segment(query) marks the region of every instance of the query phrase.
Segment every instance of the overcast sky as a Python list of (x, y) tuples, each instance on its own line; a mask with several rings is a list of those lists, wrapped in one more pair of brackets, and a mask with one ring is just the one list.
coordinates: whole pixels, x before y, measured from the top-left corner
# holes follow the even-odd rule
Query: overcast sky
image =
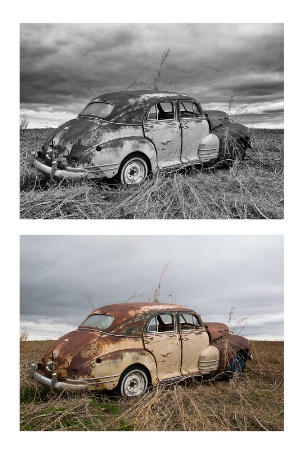
[(279, 128), (284, 127), (283, 122), (284, 71), (283, 66), (284, 31), (283, 24), (271, 24), (267, 23), (249, 24), (157, 23), (153, 24), (127, 23), (107, 24), (20, 24), (20, 89), (21, 113), (26, 113), (30, 127), (54, 127), (78, 114), (91, 98), (99, 94), (126, 89), (137, 80), (132, 89), (151, 88), (153, 78), (159, 67), (162, 54), (169, 49), (169, 54), (161, 71), (161, 89), (174, 90), (191, 95), (201, 103), (205, 109), (218, 109), (228, 112), (230, 99), (233, 95), (232, 112), (244, 112), (241, 122), (249, 126)]
[(25, 327), (32, 340), (37, 339), (56, 338), (77, 327), (91, 310), (106, 304), (124, 302), (137, 292), (136, 300), (151, 301), (160, 276), (168, 263), (161, 282), (160, 300), (189, 306), (197, 311), (204, 321), (222, 321), (227, 323), (230, 312), (234, 307), (231, 326), (238, 328), (238, 320), (243, 325), (247, 323), (241, 334), (253, 339), (283, 339), (283, 236), (21, 236), (21, 295), (20, 299), (21, 327)]

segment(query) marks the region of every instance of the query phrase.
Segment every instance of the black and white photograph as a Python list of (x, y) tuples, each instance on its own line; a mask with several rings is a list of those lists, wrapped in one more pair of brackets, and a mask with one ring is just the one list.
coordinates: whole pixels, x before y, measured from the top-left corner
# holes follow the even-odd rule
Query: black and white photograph
[(284, 215), (284, 118), (284, 23), (22, 23), (20, 27), (20, 219), (282, 219)]

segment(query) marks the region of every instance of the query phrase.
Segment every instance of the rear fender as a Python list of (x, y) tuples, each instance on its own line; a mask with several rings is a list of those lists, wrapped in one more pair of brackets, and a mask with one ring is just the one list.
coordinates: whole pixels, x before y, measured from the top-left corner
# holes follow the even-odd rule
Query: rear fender
[[(109, 390), (113, 389), (118, 385), (119, 379), (124, 370), (135, 364), (139, 364), (145, 367), (148, 371), (150, 375), (150, 380), (152, 384), (157, 384), (157, 374), (155, 361), (152, 355), (144, 349), (133, 348), (135, 349), (120, 350), (113, 352), (95, 359), (94, 362), (89, 362), (86, 364), (91, 365), (90, 370), (91, 376), (96, 378), (100, 377), (105, 378), (107, 377), (115, 380), (104, 387)], [(88, 372), (87, 368), (83, 366), (78, 373), (81, 378), (81, 372)], [(98, 360), (101, 362), (96, 362)]]
[[(144, 137), (129, 137), (127, 138), (119, 138), (96, 146), (90, 150), (90, 166), (103, 167), (103, 169), (107, 167), (110, 168), (106, 177), (111, 178), (118, 173), (121, 162), (129, 155), (133, 153), (142, 154), (148, 159), (149, 168), (153, 173), (157, 171), (157, 162), (156, 151), (152, 143)], [(84, 156), (84, 154), (80, 161), (80, 163)], [(85, 157), (87, 160), (87, 155)]]

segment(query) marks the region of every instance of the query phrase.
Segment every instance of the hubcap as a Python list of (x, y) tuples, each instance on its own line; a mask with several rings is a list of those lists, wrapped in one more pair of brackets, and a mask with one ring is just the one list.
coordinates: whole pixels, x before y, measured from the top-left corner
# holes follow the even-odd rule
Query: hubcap
[(129, 374), (125, 380), (124, 385), (124, 391), (126, 396), (136, 396), (141, 394), (145, 391), (146, 385), (146, 381), (143, 375), (139, 372), (131, 372), (133, 373)]
[(145, 179), (146, 173), (146, 166), (143, 161), (139, 160), (132, 160), (125, 166), (124, 173), (124, 178), (125, 184), (137, 184), (141, 182)]

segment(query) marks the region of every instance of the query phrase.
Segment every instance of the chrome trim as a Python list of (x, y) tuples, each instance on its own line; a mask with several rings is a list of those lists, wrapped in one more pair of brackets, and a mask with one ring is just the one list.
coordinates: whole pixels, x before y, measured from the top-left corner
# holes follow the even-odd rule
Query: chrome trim
[(101, 165), (88, 166), (86, 167), (86, 171), (87, 169), (88, 171), (100, 168), (102, 169), (103, 168), (107, 168), (104, 170), (108, 170), (109, 167), (116, 168), (121, 163), (110, 163)]
[(57, 169), (57, 162), (55, 161), (52, 162), (52, 167), (50, 167), (42, 163), (36, 159), (35, 159), (33, 163), (34, 167), (39, 171), (51, 177), (54, 177), (62, 179), (65, 178), (86, 178), (88, 175), (88, 171), (85, 169), (81, 169), (63, 170)]
[[(30, 371), (30, 378), (35, 379), (39, 383), (49, 388), (54, 391), (62, 392), (63, 390), (76, 391), (82, 391), (86, 390), (89, 386), (94, 385), (108, 383), (113, 382), (117, 382), (117, 378), (119, 378), (120, 374), (110, 376), (106, 376), (97, 378), (86, 379), (76, 380), (72, 379), (68, 379), (64, 382), (58, 381), (56, 373), (53, 373), (51, 379), (37, 372), (37, 364), (32, 364)], [(107, 380), (102, 381), (102, 378), (112, 378)]]
[(103, 379), (108, 378), (116, 378), (120, 376), (120, 374), (114, 374), (116, 375), (101, 376), (103, 377), (88, 378), (75, 380), (73, 379), (67, 378), (67, 381), (69, 381), (76, 384), (82, 384), (87, 382), (100, 383), (106, 382), (110, 382), (112, 380), (107, 380), (103, 381)]
[(203, 374), (207, 374), (212, 371), (217, 370), (219, 365), (219, 359), (209, 360), (203, 360), (200, 356), (198, 363), (198, 368), (200, 373)]

